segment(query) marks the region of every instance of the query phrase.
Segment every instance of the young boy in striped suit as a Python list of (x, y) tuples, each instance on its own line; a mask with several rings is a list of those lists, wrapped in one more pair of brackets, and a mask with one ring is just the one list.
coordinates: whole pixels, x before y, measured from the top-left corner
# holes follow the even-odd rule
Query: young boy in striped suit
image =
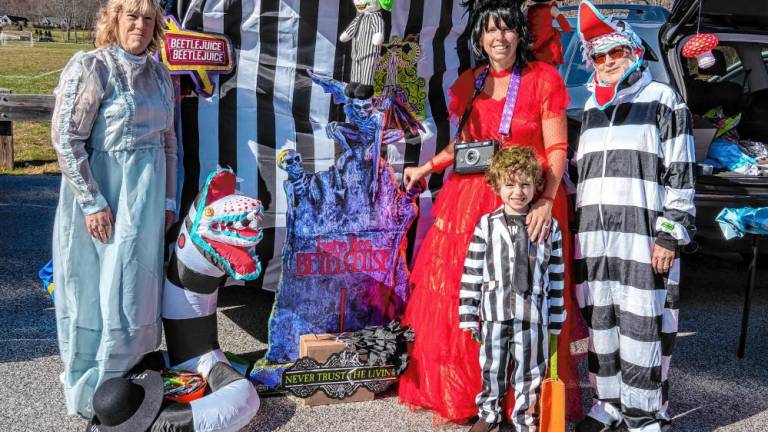
[(476, 398), (479, 418), (469, 432), (484, 432), (496, 429), (501, 421), (500, 402), (511, 382), (515, 396), (514, 416), (510, 420), (518, 432), (536, 432), (538, 423), (537, 403), (540, 384), (547, 368), (549, 332), (558, 334), (566, 317), (563, 299), (563, 261), (561, 245), (562, 235), (556, 220), (552, 219), (548, 238), (535, 244), (529, 240), (526, 224), (526, 215), (534, 195), (544, 187), (542, 169), (532, 149), (525, 147), (511, 147), (496, 152), (486, 175), (488, 182), (503, 201), (502, 206), (481, 218), (476, 227), (468, 249), (461, 284), (459, 308), (459, 326), (472, 334), (481, 343), (480, 360), (482, 371), (483, 389)]

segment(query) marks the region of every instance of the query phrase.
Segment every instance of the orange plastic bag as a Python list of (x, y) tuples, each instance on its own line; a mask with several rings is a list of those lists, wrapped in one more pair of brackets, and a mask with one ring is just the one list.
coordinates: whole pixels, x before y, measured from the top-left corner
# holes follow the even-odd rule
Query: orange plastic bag
[(563, 381), (559, 380), (557, 373), (557, 336), (550, 333), (550, 378), (544, 380), (541, 387), (540, 404), (540, 411), (539, 432), (566, 432), (566, 413), (565, 386)]

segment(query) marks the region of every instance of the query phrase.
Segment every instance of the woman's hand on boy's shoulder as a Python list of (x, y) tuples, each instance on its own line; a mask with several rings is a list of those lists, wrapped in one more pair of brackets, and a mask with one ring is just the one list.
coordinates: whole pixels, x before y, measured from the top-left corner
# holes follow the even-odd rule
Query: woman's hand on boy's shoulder
[(552, 208), (553, 204), (551, 200), (543, 199), (539, 199), (532, 205), (527, 217), (526, 222), (528, 226), (528, 234), (531, 241), (535, 243), (547, 239), (550, 233), (550, 229), (552, 222)]

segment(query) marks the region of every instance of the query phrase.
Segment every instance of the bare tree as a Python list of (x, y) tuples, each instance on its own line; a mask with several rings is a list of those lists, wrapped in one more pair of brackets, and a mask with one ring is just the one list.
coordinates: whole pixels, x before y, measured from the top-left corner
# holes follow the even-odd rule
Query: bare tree
[(31, 0), (0, 0), (0, 13), (5, 14), (18, 16), (22, 16), (30, 18), (29, 13), (30, 6), (32, 2)]
[(63, 19), (64, 21), (64, 26), (67, 32), (67, 40), (70, 40), (70, 30), (74, 14), (74, 9), (72, 5), (72, 0), (49, 0), (48, 5), (52, 16)]
[(48, 3), (52, 15), (63, 19), (65, 23), (65, 27), (67, 34), (66, 39), (71, 41), (72, 35), (73, 31), (76, 43), (78, 39), (77, 29), (91, 31), (94, 25), (97, 13), (101, 5), (100, 0), (49, 0)]
[(77, 17), (77, 25), (80, 29), (89, 30), (89, 31), (93, 29), (97, 18), (97, 14), (103, 3), (99, 0), (75, 0), (78, 12)]

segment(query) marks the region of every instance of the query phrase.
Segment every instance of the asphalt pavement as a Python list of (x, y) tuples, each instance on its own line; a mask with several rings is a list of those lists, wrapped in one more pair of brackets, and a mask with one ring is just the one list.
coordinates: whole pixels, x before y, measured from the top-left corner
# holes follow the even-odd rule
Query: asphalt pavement
[[(671, 403), (675, 431), (768, 431), (768, 294), (765, 270), (760, 270), (752, 307), (746, 356), (742, 360), (735, 356), (747, 270), (741, 256), (723, 250), (717, 255), (705, 255), (686, 259), (683, 271), (681, 324), (670, 375)], [(0, 431), (84, 431), (86, 424), (84, 420), (66, 415), (59, 378), (62, 368), (58, 353), (53, 305), (37, 277), (38, 270), (50, 257), (52, 227), (60, 180), (57, 176), (0, 177), (0, 345)], [(429, 431), (437, 429), (429, 412), (407, 410), (390, 392), (376, 401), (306, 408), (297, 399), (286, 397), (263, 398), (259, 413), (245, 431)], [(238, 287), (222, 289), (219, 304), (219, 335), (222, 348), (250, 359), (261, 358), (266, 348), (268, 316), (274, 296), (269, 292)], [(582, 364), (582, 386), (589, 392)], [(462, 426), (443, 426), (453, 430), (467, 430)]]

